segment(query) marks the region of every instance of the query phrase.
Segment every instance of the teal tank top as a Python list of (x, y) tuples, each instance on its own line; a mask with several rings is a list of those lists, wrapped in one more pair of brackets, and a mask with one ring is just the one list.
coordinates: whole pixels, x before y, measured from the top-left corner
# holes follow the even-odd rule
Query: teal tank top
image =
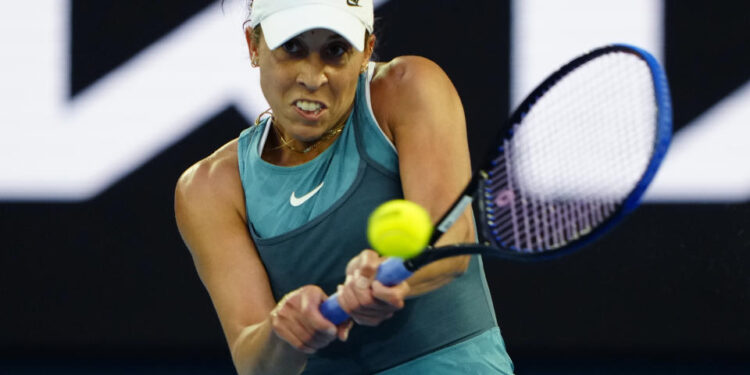
[[(268, 274), (274, 298), (278, 301), (286, 294), (304, 285), (317, 285), (330, 295), (343, 282), (347, 261), (369, 246), (366, 239), (366, 222), (369, 215), (378, 205), (390, 199), (403, 198), (396, 150), (380, 129), (372, 113), (369, 97), (369, 85), (374, 69), (371, 63), (369, 71), (360, 76), (353, 110), (337, 140), (316, 158), (302, 165), (287, 167), (273, 165), (261, 159), (262, 148), (270, 128), (269, 119), (242, 132), (238, 142), (239, 171), (244, 190), (249, 230)], [(336, 341), (310, 357), (304, 374), (370, 374), (384, 370), (473, 337), (497, 325), (480, 257), (474, 256), (466, 273), (449, 284), (430, 293), (407, 300), (405, 307), (378, 327), (354, 326), (346, 343)]]

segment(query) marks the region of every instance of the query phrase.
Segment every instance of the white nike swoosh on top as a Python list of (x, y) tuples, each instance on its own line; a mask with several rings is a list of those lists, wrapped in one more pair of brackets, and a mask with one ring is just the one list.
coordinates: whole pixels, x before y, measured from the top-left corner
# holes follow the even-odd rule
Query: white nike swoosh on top
[(295, 192), (292, 192), (291, 196), (290, 197), (290, 204), (295, 207), (299, 206), (305, 202), (317, 193), (323, 186), (324, 182), (320, 182), (322, 183), (316, 187), (311, 191), (304, 195), (298, 198), (295, 196)]

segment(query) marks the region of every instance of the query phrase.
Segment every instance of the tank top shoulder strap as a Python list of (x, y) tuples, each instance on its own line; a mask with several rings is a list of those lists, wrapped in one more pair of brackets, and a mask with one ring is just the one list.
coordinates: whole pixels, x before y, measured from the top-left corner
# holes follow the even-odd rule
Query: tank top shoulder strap
[(370, 85), (375, 73), (376, 63), (370, 62), (368, 66), (367, 73), (363, 78), (364, 82), (360, 81), (357, 90), (355, 110), (355, 115), (358, 121), (357, 141), (361, 156), (375, 168), (385, 173), (392, 175), (398, 175), (398, 155), (395, 147), (382, 130), (378, 123), (373, 111), (371, 101), (371, 94)]

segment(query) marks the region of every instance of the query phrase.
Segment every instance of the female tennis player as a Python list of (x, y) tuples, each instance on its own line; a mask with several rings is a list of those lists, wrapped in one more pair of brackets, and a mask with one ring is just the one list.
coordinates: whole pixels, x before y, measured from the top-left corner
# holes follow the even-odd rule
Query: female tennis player
[[(260, 69), (261, 88), (271, 108), (259, 121), (217, 151), (189, 168), (178, 181), (175, 200), (176, 221), (219, 317), (239, 374), (460, 374), (496, 374), (513, 372), (497, 323), (479, 257), (454, 257), (424, 267), (403, 283), (387, 288), (373, 279), (382, 257), (368, 248), (365, 233), (367, 217), (375, 207), (390, 199), (403, 198), (422, 204), (436, 222), (471, 176), (463, 109), (455, 88), (439, 66), (426, 59), (409, 55), (386, 62), (370, 62), (374, 46), (372, 0), (254, 0), (244, 28), (252, 67)], [(352, 319), (336, 327), (319, 313), (319, 304), (335, 291)], [(442, 238), (440, 244), (473, 241), (475, 232), (469, 209)]]

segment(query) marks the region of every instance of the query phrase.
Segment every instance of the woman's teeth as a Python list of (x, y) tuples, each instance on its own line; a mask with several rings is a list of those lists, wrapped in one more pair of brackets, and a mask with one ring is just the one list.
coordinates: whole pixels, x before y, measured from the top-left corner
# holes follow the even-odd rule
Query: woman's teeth
[(301, 100), (296, 102), (296, 106), (302, 110), (304, 111), (311, 112), (316, 112), (320, 110), (321, 108), (321, 104), (316, 102), (305, 101), (301, 101)]

